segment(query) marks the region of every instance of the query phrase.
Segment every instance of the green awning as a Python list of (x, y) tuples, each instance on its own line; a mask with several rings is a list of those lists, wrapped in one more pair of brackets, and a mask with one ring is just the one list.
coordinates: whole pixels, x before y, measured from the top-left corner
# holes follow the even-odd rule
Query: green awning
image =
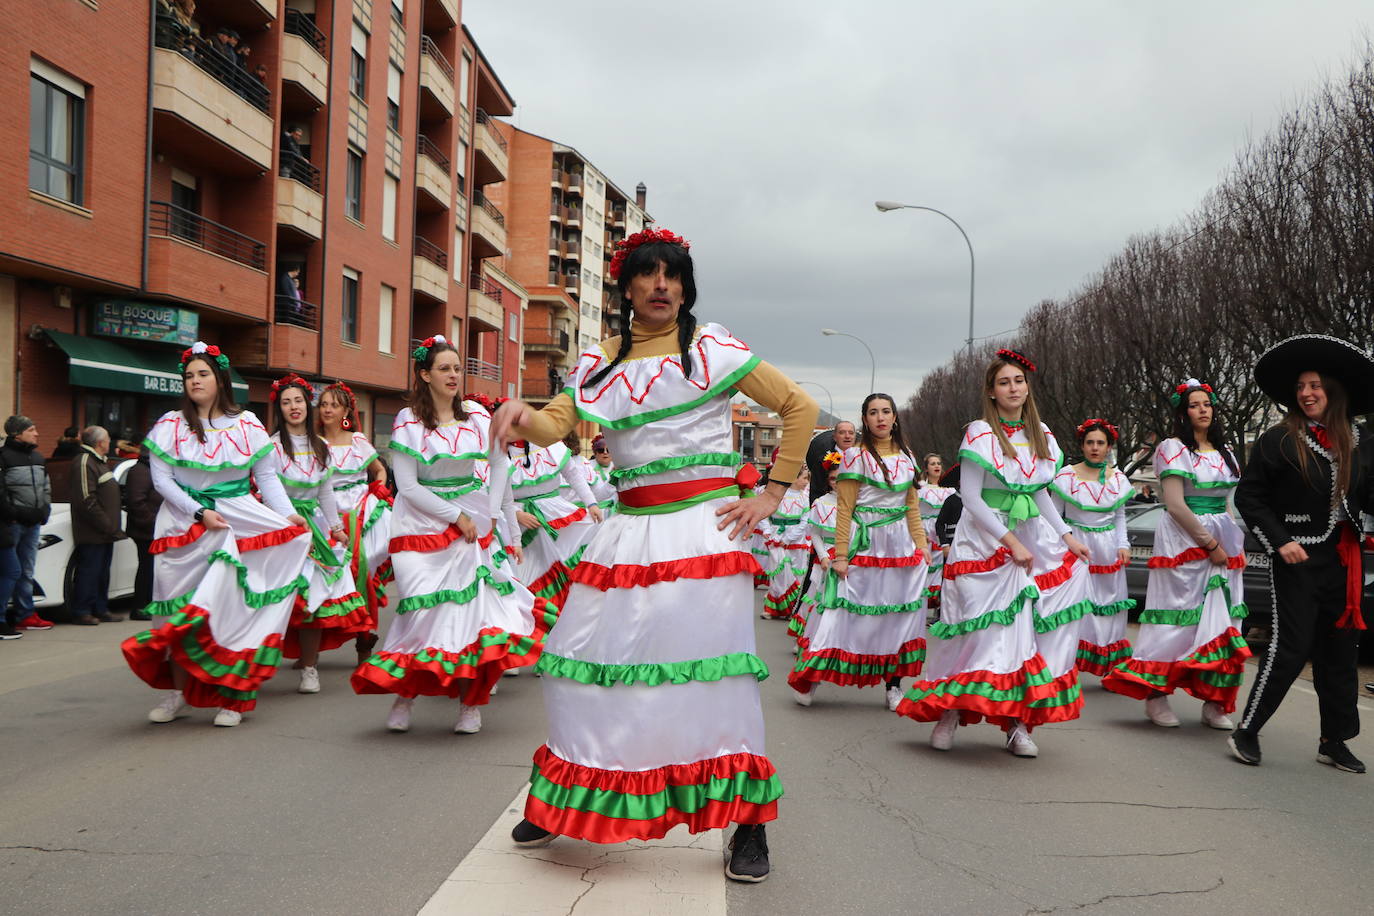
[[(76, 386), (175, 397), (183, 392), (183, 384), (175, 362), (177, 355), (170, 351), (163, 354), (129, 348), (113, 341), (78, 336), (50, 329), (44, 332), (69, 357), (69, 382)], [(246, 403), (248, 399), (248, 385), (232, 367), (229, 371), (235, 402)]]

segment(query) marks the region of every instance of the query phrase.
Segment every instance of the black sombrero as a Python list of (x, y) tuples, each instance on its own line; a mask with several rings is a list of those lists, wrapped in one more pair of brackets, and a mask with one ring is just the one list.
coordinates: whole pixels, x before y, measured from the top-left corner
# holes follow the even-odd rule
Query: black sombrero
[(1347, 341), (1328, 335), (1306, 334), (1289, 338), (1269, 348), (1257, 361), (1254, 371), (1256, 383), (1265, 394), (1286, 408), (1297, 409), (1294, 387), (1297, 376), (1304, 371), (1315, 371), (1337, 378), (1346, 388), (1351, 416), (1374, 412), (1374, 358), (1366, 351)]

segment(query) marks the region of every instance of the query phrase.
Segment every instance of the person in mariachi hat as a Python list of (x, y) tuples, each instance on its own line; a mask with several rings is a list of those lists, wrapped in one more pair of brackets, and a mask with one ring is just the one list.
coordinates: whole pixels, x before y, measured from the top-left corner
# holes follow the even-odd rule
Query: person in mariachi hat
[(1229, 731), (1235, 727), (1230, 717), (1243, 675), (1245, 659), (1251, 654), (1236, 625), (1247, 613), (1243, 592), (1244, 534), (1227, 510), (1227, 495), (1239, 482), (1239, 470), (1218, 415), (1217, 398), (1211, 386), (1190, 377), (1169, 396), (1174, 408), (1174, 435), (1157, 445), (1153, 458), (1166, 509), (1156, 528), (1146, 596), (1132, 657), (1118, 662), (1101, 683), (1106, 689), (1145, 701), (1145, 714), (1156, 726), (1177, 728), (1181, 722), (1169, 703), (1169, 695), (1180, 689), (1203, 701), (1201, 716), (1203, 725)]
[(900, 678), (919, 676), (925, 656), (927, 544), (921, 519), (916, 487), (917, 470), (913, 453), (905, 441), (892, 397), (873, 392), (862, 403), (860, 445), (844, 450), (836, 483), (835, 560), (825, 572), (814, 615), (818, 618), (788, 680), (795, 703), (810, 707), (820, 682), (857, 687), (885, 684), (888, 709), (895, 709), (901, 698)]
[[(156, 626), (123, 642), (122, 650), (132, 670), (152, 687), (171, 691), (147, 716), (154, 723), (167, 723), (187, 713), (189, 707), (218, 707), (215, 726), (238, 726), (244, 713), (255, 708), (258, 688), (276, 672), (296, 595), (307, 583), (302, 573), (312, 542), (305, 520), (292, 506), (278, 478), (272, 441), (254, 413), (238, 408), (232, 400), (228, 357), (216, 346), (198, 342), (182, 353), (180, 371), (185, 385), (181, 408), (162, 415), (145, 438), (154, 486), (163, 498), (149, 551), (155, 556), (153, 601), (145, 610), (161, 620)], [(251, 494), (255, 484), (262, 502)]]
[(1089, 595), (1092, 601), (1091, 612), (1082, 619), (1077, 655), (1078, 671), (1104, 678), (1117, 663), (1131, 654), (1131, 646), (1126, 634), (1128, 614), (1136, 602), (1128, 597), (1125, 567), (1130, 558), (1124, 508), (1135, 492), (1128, 478), (1110, 463), (1111, 451), (1120, 438), (1118, 429), (1101, 417), (1084, 420), (1075, 432), (1084, 459), (1059, 471), (1051, 485), (1055, 503), (1066, 523), (1075, 530), (1089, 551)]
[(296, 513), (303, 517), (312, 534), (312, 548), (303, 570), (308, 586), (297, 595), (282, 654), (302, 662), (298, 692), (307, 695), (321, 692), (317, 665), (320, 652), (334, 649), (367, 632), (372, 619), (349, 571), (350, 558), (346, 547), (347, 537), (336, 503), (329, 446), (317, 432), (312, 386), (303, 378), (292, 373), (273, 382), (269, 394), (277, 475)]
[(1001, 348), (985, 370), (983, 417), (967, 425), (960, 449), (962, 517), (945, 559), (939, 622), (929, 626), (929, 652), (924, 675), (907, 692), (895, 711), (918, 721), (937, 721), (929, 742), (935, 750), (950, 750), (958, 725), (987, 720), (1004, 729), (1007, 751), (1018, 757), (1037, 757), (1039, 749), (1029, 734), (1036, 726), (1078, 718), (1083, 704), (1077, 674), (1078, 622), (1092, 607), (1087, 593), (1088, 551), (1059, 516), (1048, 490), (1064, 456), (1049, 428), (1040, 422), (1030, 380), (1037, 366), (1019, 351)]
[(348, 385), (337, 380), (321, 389), (317, 409), (320, 432), (329, 449), (330, 469), (329, 481), (345, 532), (345, 545), (355, 589), (364, 597), (368, 614), (367, 629), (356, 636), (355, 643), (359, 665), (367, 660), (376, 644), (381, 608), (387, 604), (386, 585), (394, 579), (389, 556), (390, 527), (393, 497), (386, 485), (386, 470), (375, 449), (360, 428), (355, 396)]
[(1366, 627), (1360, 610), (1363, 587), (1359, 529), (1361, 513), (1374, 514), (1374, 437), (1353, 417), (1374, 412), (1374, 357), (1345, 340), (1323, 335), (1299, 335), (1273, 346), (1260, 357), (1253, 372), (1260, 389), (1288, 411), (1284, 421), (1266, 431), (1255, 443), (1235, 494), (1235, 506), (1271, 557), (1274, 605), (1270, 645), (1261, 659), (1240, 723), (1228, 740), (1234, 755), (1246, 764), (1260, 765), (1259, 732), (1278, 707), (1305, 664), (1311, 660), (1320, 718), (1317, 760), (1346, 772), (1365, 773), (1366, 767), (1345, 744), (1360, 732), (1357, 705), (1357, 650), (1360, 631)]
[[(696, 833), (737, 823), (725, 876), (738, 881), (761, 882), (770, 872), (764, 823), (775, 818), (782, 785), (766, 752), (758, 681), (768, 670), (755, 653), (752, 576), (760, 570), (747, 547), (749, 533), (778, 506), (787, 482), (797, 475), (818, 410), (814, 400), (717, 323), (698, 324), (694, 309), (697, 291), (688, 242), (668, 230), (655, 228), (631, 234), (618, 245), (609, 270), (617, 282), (623, 335), (584, 351), (568, 378), (568, 388), (539, 412), (518, 401), (502, 405), (494, 421), (494, 436), (551, 445), (581, 420), (599, 423), (617, 460), (618, 511), (600, 526), (576, 570), (570, 592), (541, 661), (549, 739), (536, 753), (525, 817), (511, 835), (518, 846), (542, 845), (559, 835), (605, 843), (660, 837), (679, 824)], [(784, 428), (773, 481), (759, 496), (741, 498), (758, 476), (731, 447), (730, 400), (736, 390), (782, 415)]]
[[(496, 541), (493, 520), (502, 515), (514, 526), (506, 455), (490, 435), (490, 416), (480, 404), (464, 400), (458, 392), (463, 368), (456, 347), (439, 335), (425, 339), (412, 353), (414, 372), (409, 406), (397, 414), (390, 443), (397, 486), (389, 549), (395, 576), (395, 616), (380, 646), (351, 676), (352, 688), (359, 694), (390, 693), (397, 695), (385, 724), (390, 731), (404, 732), (410, 729), (412, 707), (417, 696), (449, 697), (460, 701), (454, 733), (472, 734), (481, 729), (481, 711), (503, 671), (536, 661), (555, 612), (512, 576), (506, 550), (518, 560), (522, 551), (517, 543), (503, 549)], [(478, 475), (478, 465), (491, 462), (489, 479)]]

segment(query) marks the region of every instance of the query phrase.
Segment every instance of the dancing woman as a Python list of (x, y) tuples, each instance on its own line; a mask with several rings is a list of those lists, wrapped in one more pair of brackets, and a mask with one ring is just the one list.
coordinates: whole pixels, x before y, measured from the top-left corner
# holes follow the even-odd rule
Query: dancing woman
[[(505, 552), (494, 546), (493, 518), (511, 511), (505, 451), (494, 447), (489, 433), (490, 417), (479, 404), (462, 401), (458, 389), (463, 367), (455, 347), (437, 334), (413, 350), (414, 376), (409, 406), (397, 414), (390, 444), (397, 487), (390, 553), (395, 572), (396, 615), (382, 644), (351, 676), (355, 692), (397, 694), (386, 724), (391, 731), (407, 731), (416, 696), (442, 696), (461, 700), (455, 733), (476, 733), (481, 727), (480, 707), (489, 701), (491, 690), (504, 669), (533, 663), (539, 655), (553, 610), (512, 577)], [(490, 484), (478, 477), (477, 466), (491, 460)], [(507, 548), (518, 558), (519, 546)]]
[(946, 558), (940, 622), (930, 625), (931, 644), (926, 677), (912, 686), (896, 711), (918, 721), (938, 721), (930, 736), (933, 749), (949, 750), (958, 726), (986, 719), (1006, 731), (1006, 748), (1016, 756), (1035, 757), (1039, 751), (1029, 732), (1038, 725), (1078, 718), (1082, 703), (1076, 668), (1079, 619), (1088, 612), (1086, 550), (1055, 511), (1048, 489), (1064, 458), (1050, 430), (1040, 422), (1029, 379), (1036, 366), (1020, 352), (1000, 349), (985, 373), (983, 418), (968, 424), (960, 451), (962, 517)]
[(814, 559), (814, 569), (789, 625), (789, 631), (798, 641), (798, 655), (807, 640), (816, 602), (819, 598), (825, 573), (829, 571), (835, 557), (834, 548), (838, 506), (835, 489), (843, 455), (836, 450), (824, 454), (820, 460), (820, 468), (824, 476), (824, 493), (812, 502), (806, 517), (807, 542)]
[(613, 476), (614, 469), (610, 452), (604, 435), (598, 433), (592, 442), (593, 460), (587, 465), (589, 485), (601, 511), (603, 520), (614, 511), (616, 504), (616, 489)]
[(937, 523), (941, 509), (949, 496), (955, 492), (955, 488), (941, 485), (944, 468), (942, 455), (933, 452), (925, 455), (922, 461), (923, 471), (918, 493), (921, 516), (929, 548), (929, 569), (925, 594), (928, 600), (928, 608), (938, 605), (944, 567), (944, 545), (939, 535)]
[(1202, 722), (1211, 728), (1234, 729), (1230, 716), (1250, 652), (1236, 625), (1247, 613), (1243, 594), (1244, 534), (1227, 510), (1227, 495), (1239, 482), (1238, 466), (1225, 440), (1225, 428), (1216, 418), (1216, 397), (1210, 386), (1189, 378), (1169, 396), (1174, 408), (1174, 435), (1157, 446), (1153, 459), (1167, 509), (1156, 529), (1145, 604), (1131, 658), (1118, 663), (1102, 682), (1106, 689), (1146, 701), (1145, 714), (1156, 725), (1175, 728), (1181, 723), (1169, 704), (1169, 695), (1179, 688), (1203, 701)]
[(533, 593), (559, 609), (565, 601), (572, 571), (580, 561), (586, 546), (602, 517), (596, 500), (587, 484), (578, 459), (563, 441), (548, 447), (532, 447), (523, 441), (515, 441), (507, 448), (511, 465), (511, 484), (517, 505), (515, 518), (519, 527), (523, 558), (513, 572)]
[(760, 570), (747, 549), (747, 534), (778, 507), (786, 483), (776, 481), (757, 497), (739, 498), (756, 476), (732, 448), (730, 399), (736, 390), (782, 415), (783, 435), (775, 470), (783, 482), (796, 476), (818, 409), (806, 394), (718, 324), (699, 325), (693, 313), (696, 289), (687, 243), (666, 229), (648, 229), (622, 240), (611, 265), (620, 296), (621, 325), (628, 332), (582, 354), (565, 391), (539, 411), (514, 401), (497, 410), (494, 434), (554, 443), (580, 419), (600, 423), (618, 463), (619, 507), (592, 538), (541, 662), (549, 741), (536, 752), (525, 819), (511, 834), (518, 845), (541, 845), (557, 834), (605, 843), (660, 837), (680, 823), (696, 833), (737, 823), (725, 875), (739, 881), (763, 881), (769, 870), (764, 822), (774, 819), (781, 786), (766, 753), (758, 682), (768, 671), (754, 651), (752, 576)]
[(1093, 417), (1077, 427), (1077, 437), (1084, 461), (1063, 468), (1052, 481), (1055, 503), (1066, 523), (1077, 532), (1089, 552), (1088, 594), (1092, 602), (1091, 612), (1082, 619), (1077, 654), (1077, 670), (1104, 678), (1118, 662), (1131, 655), (1131, 645), (1126, 636), (1128, 613), (1136, 604), (1128, 597), (1125, 567), (1130, 558), (1124, 508), (1135, 492), (1128, 478), (1109, 462), (1111, 451), (1120, 437), (1117, 428), (1103, 419)]
[(770, 544), (777, 559), (776, 565), (769, 571), (769, 587), (760, 617), (764, 619), (790, 619), (801, 589), (801, 583), (806, 571), (806, 555), (809, 548), (806, 527), (806, 516), (809, 505), (809, 473), (803, 464), (784, 495), (776, 512), (768, 519), (771, 529)]
[(887, 683), (887, 705), (894, 710), (901, 696), (900, 678), (919, 676), (926, 652), (925, 627), (926, 538), (917, 498), (915, 461), (903, 435), (892, 397), (876, 392), (865, 399), (862, 408), (862, 431), (859, 445), (845, 451), (836, 483), (837, 500), (835, 560), (826, 572), (814, 615), (818, 616), (789, 680), (796, 703), (809, 707), (820, 682), (859, 687)]
[[(156, 626), (125, 641), (121, 648), (132, 670), (152, 687), (172, 691), (147, 716), (154, 723), (167, 723), (186, 713), (188, 707), (219, 707), (213, 724), (226, 727), (238, 725), (244, 712), (254, 709), (258, 688), (275, 673), (296, 594), (307, 582), (301, 574), (312, 542), (303, 518), (294, 511), (277, 477), (273, 448), (265, 428), (251, 412), (238, 408), (232, 400), (228, 357), (216, 346), (198, 342), (182, 354), (180, 369), (184, 384), (181, 408), (162, 415), (146, 437), (153, 483), (163, 500), (155, 525), (153, 601), (146, 610), (161, 619)], [(250, 493), (254, 483), (262, 497), (261, 503)]]

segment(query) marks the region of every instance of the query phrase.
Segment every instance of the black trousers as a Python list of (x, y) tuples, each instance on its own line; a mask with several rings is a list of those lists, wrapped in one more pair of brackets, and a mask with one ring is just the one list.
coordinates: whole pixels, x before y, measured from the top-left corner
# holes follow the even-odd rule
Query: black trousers
[(135, 607), (140, 610), (144, 609), (152, 600), (153, 582), (153, 557), (149, 551), (152, 540), (134, 539), (138, 558), (138, 565), (135, 579), (134, 596)]
[(88, 615), (99, 617), (108, 614), (108, 597), (113, 544), (78, 544), (74, 546), (75, 570), (71, 611), (73, 617)]
[(1309, 558), (1305, 563), (1289, 565), (1274, 555), (1272, 572), (1274, 615), (1270, 646), (1261, 658), (1240, 725), (1243, 730), (1256, 734), (1275, 712), (1307, 661), (1313, 665), (1313, 685), (1318, 696), (1322, 739), (1346, 741), (1359, 733), (1357, 702), (1358, 678), (1358, 631), (1334, 627), (1345, 607), (1345, 571), (1332, 544), (1307, 546)]

